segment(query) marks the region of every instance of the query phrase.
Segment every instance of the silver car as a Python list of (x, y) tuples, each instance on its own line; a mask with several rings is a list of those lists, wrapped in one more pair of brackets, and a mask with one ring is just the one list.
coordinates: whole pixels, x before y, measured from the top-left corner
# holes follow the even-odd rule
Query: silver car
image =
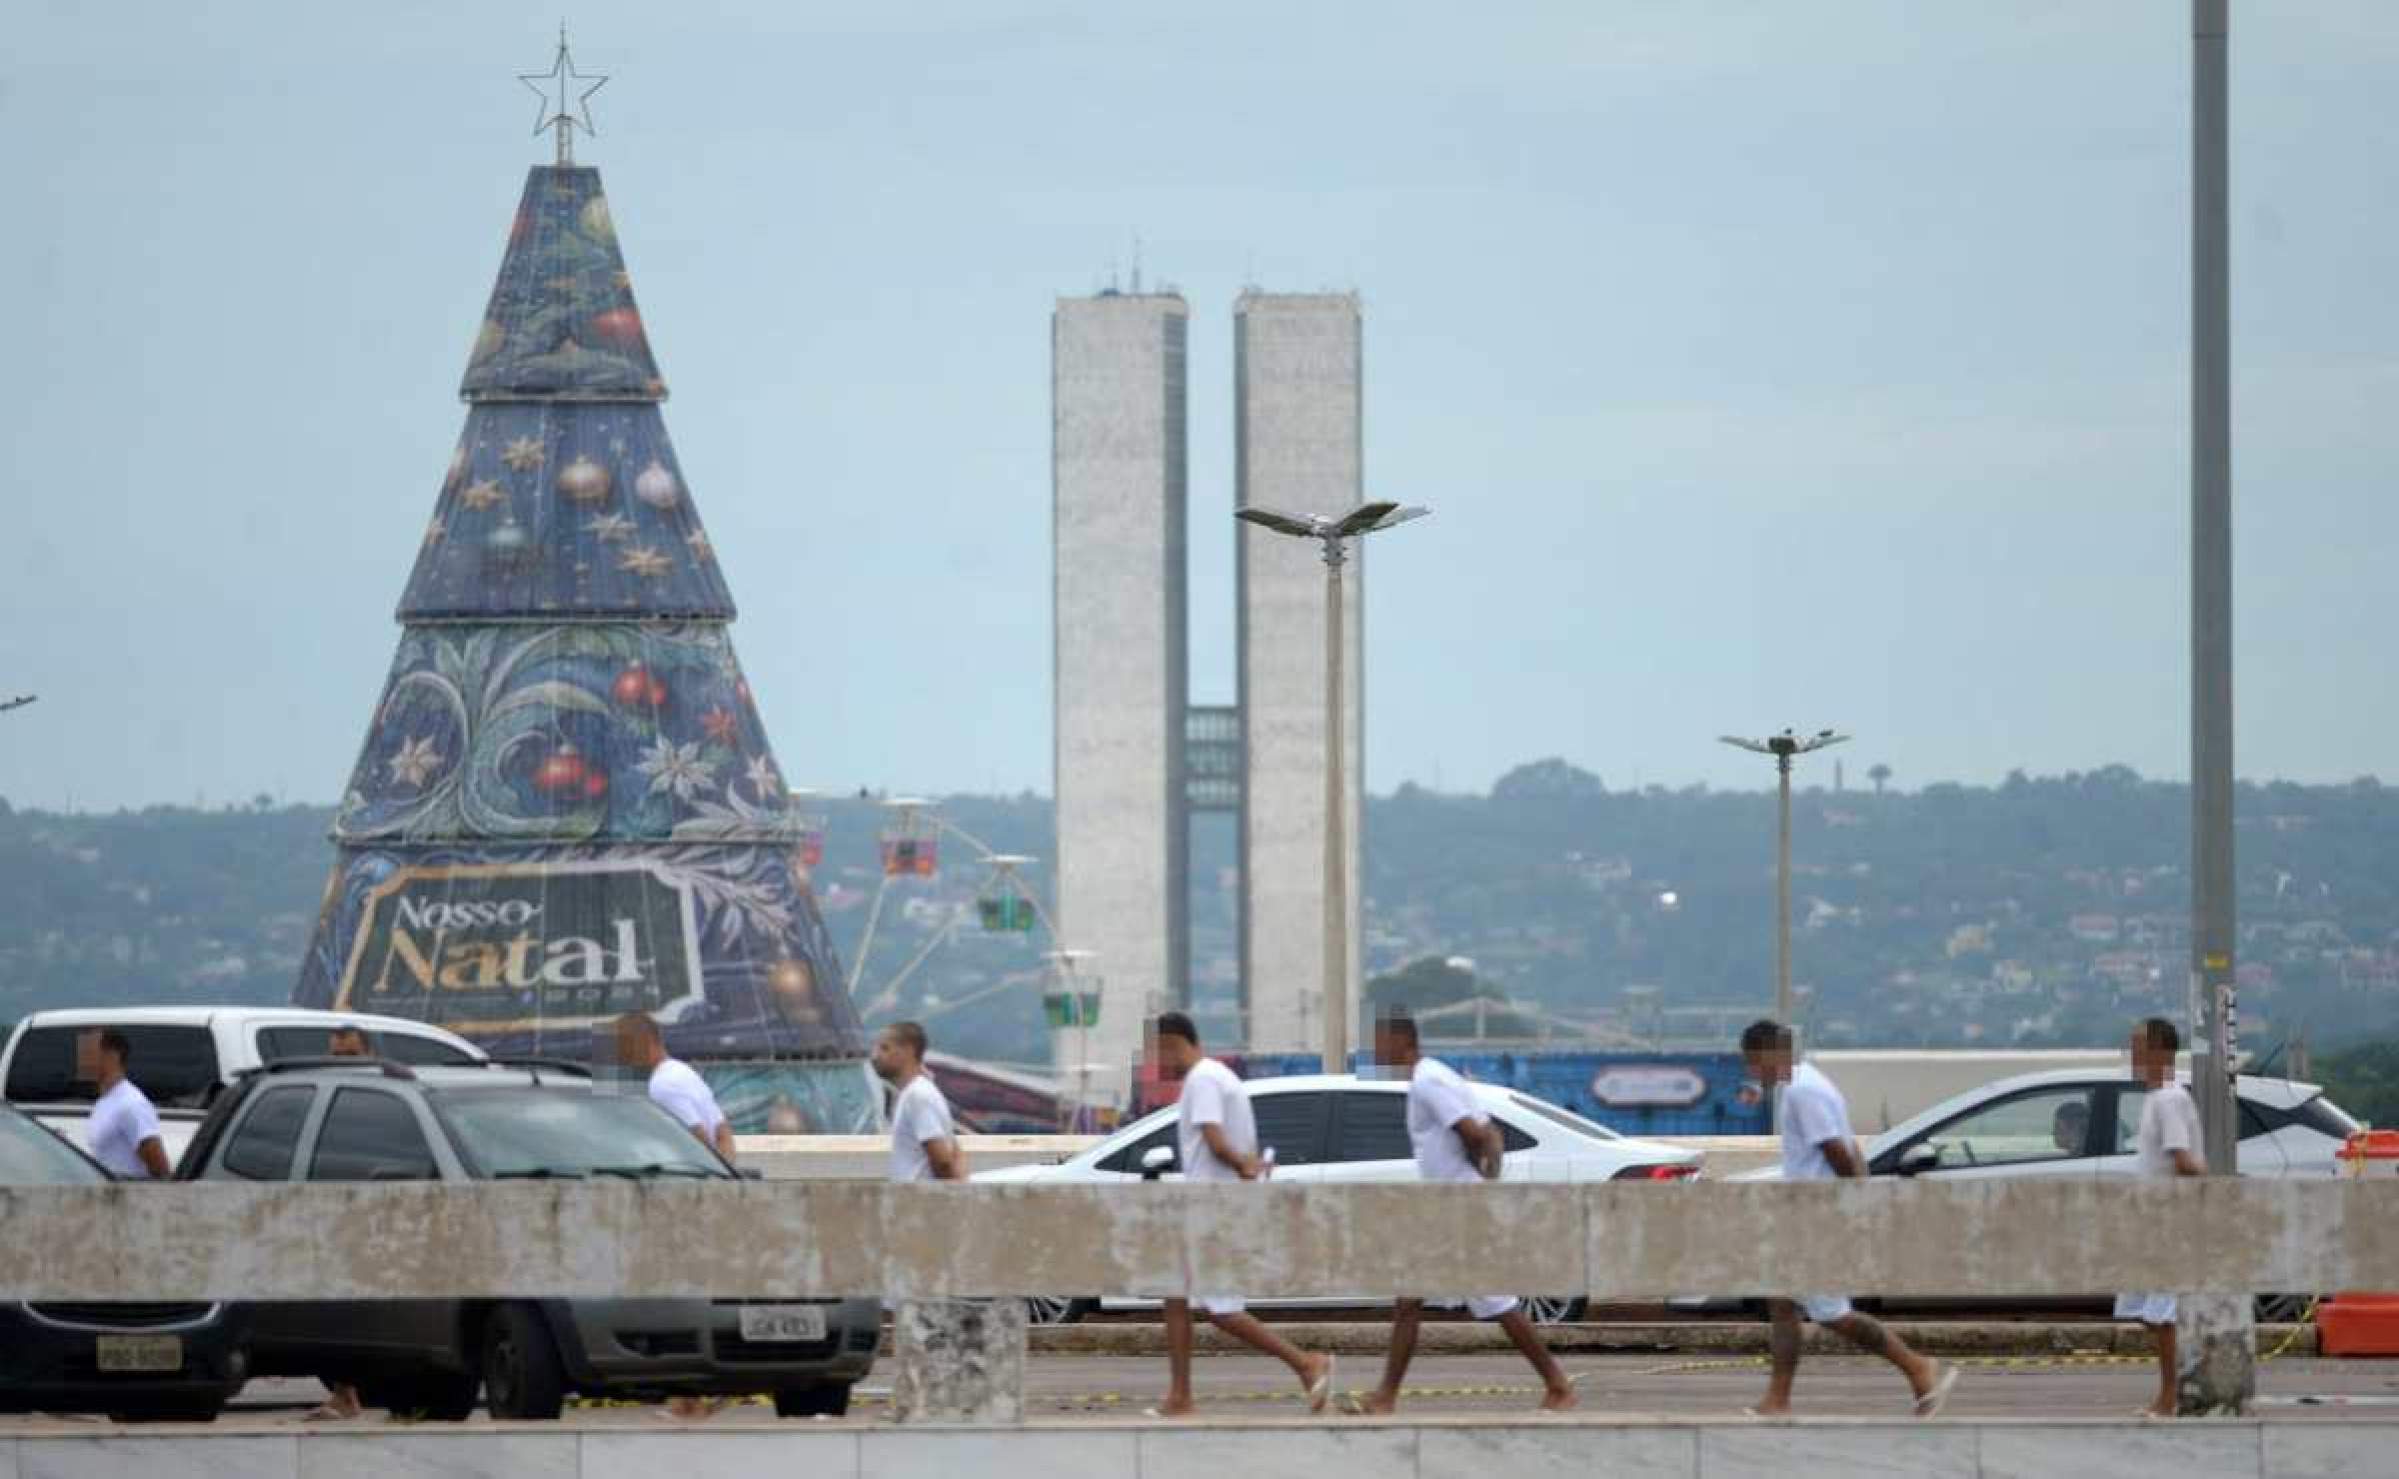
[[(873, 1299), (668, 1299), (414, 1300), (273, 1302), (254, 1305), (253, 1368), (261, 1374), (307, 1375), (354, 1382), (369, 1405), (452, 1420), (467, 1417), (480, 1395), (495, 1418), (555, 1418), (569, 1393), (647, 1398), (771, 1393), (781, 1416), (839, 1415), (847, 1409), (851, 1386), (871, 1369), (880, 1337), (881, 1301)], [(583, 1070), (554, 1066), (430, 1067), (351, 1058), (270, 1064), (222, 1096), (177, 1169), (179, 1179), (285, 1181), (736, 1178), (736, 1172), (642, 1093), (596, 1093)]]

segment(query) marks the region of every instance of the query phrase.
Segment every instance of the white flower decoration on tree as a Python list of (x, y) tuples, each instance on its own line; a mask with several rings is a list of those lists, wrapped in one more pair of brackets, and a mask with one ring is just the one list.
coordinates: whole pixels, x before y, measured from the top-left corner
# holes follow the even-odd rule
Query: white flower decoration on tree
[(648, 794), (669, 793), (677, 799), (688, 801), (696, 795), (715, 790), (715, 781), (700, 758), (698, 741), (679, 745), (662, 736), (646, 750), (635, 769), (650, 778)]
[(764, 802), (782, 794), (782, 781), (771, 759), (761, 754), (751, 760), (745, 771), (745, 778), (756, 795)]
[(435, 747), (430, 736), (405, 737), (398, 749), (386, 761), (392, 783), (420, 789), (444, 763), (444, 758)]

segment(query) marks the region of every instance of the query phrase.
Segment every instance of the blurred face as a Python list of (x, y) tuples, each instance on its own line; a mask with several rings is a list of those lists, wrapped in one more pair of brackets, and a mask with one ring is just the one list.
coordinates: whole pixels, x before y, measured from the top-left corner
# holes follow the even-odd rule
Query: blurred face
[(363, 1034), (353, 1030), (337, 1030), (330, 1034), (328, 1050), (331, 1056), (360, 1057), (368, 1056), (368, 1045)]
[(2131, 1034), (2129, 1045), (2135, 1077), (2143, 1082), (2153, 1086), (2162, 1084), (2172, 1077), (2176, 1052), (2154, 1046), (2144, 1028), (2136, 1027)]
[(1145, 1044), (1145, 1048), (1163, 1076), (1171, 1081), (1180, 1081), (1202, 1058), (1198, 1045), (1178, 1035), (1151, 1032)]
[(878, 1035), (872, 1050), (870, 1060), (876, 1074), (886, 1082), (896, 1083), (918, 1067), (918, 1058), (910, 1045), (891, 1032), (886, 1031)]
[(1792, 1074), (1792, 1056), (1788, 1047), (1774, 1046), (1744, 1053), (1745, 1066), (1751, 1078), (1760, 1085), (1768, 1088), (1788, 1082)]
[(2053, 1140), (2056, 1148), (2070, 1153), (2079, 1152), (2083, 1147), (2088, 1120), (2087, 1111), (2079, 1104), (2067, 1104), (2058, 1109), (2053, 1121)]
[(1404, 1062), (1415, 1045), (1406, 1035), (1385, 1024), (1378, 1024), (1374, 1031), (1373, 1045), (1375, 1062), (1380, 1065), (1389, 1066)]
[(618, 1063), (637, 1069), (645, 1070), (655, 1067), (664, 1054), (662, 1045), (637, 1025), (620, 1025), (616, 1030), (616, 1050)]

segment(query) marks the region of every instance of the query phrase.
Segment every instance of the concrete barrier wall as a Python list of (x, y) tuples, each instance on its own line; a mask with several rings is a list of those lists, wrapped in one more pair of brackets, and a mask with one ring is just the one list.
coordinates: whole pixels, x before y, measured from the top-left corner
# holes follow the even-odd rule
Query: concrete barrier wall
[[(882, 1136), (811, 1136), (742, 1136), (736, 1141), (739, 1162), (772, 1180), (803, 1179), (883, 1180), (888, 1171), (888, 1139)], [(1027, 1164), (1050, 1164), (1063, 1161), (1099, 1142), (1099, 1136), (967, 1135), (959, 1138), (970, 1172)], [(1643, 1137), (1656, 1143), (1702, 1151), (1706, 1155), (1705, 1174), (1719, 1179), (1778, 1162), (1778, 1143), (1773, 1137), (1712, 1136), (1708, 1137)]]
[(2173, 1182), (2066, 1180), (1550, 1185), (894, 1186), (859, 1183), (172, 1184), (0, 1189), (0, 1299), (363, 1298), (413, 1296), (1169, 1295), (1227, 1289), (1259, 1297), (1581, 1291), (1608, 1298), (1801, 1292), (2055, 1294), (2152, 1287), (2224, 1293), (2399, 1287), (2399, 1181), (2282, 1182), (2208, 1178)]
[(1808, 1474), (1940, 1475), (1947, 1479), (2033, 1479), (2102, 1473), (2116, 1479), (2252, 1479), (2387, 1474), (2399, 1422), (2371, 1420), (2324, 1424), (2229, 1421), (2167, 1425), (2048, 1421), (1669, 1424), (1637, 1420), (1523, 1423), (1483, 1419), (1471, 1422), (1115, 1426), (716, 1432), (561, 1431), (558, 1424), (513, 1424), (477, 1431), (431, 1428), (244, 1435), (191, 1432), (0, 1438), (0, 1477), (62, 1479), (138, 1474), (148, 1479), (419, 1479), (428, 1474), (508, 1476), (513, 1479), (756, 1479), (757, 1475), (804, 1474), (813, 1479), (946, 1479), (966, 1472), (998, 1479), (1122, 1476), (1143, 1479), (1318, 1479), (1352, 1473), (1382, 1479), (1444, 1479), (1501, 1472), (1519, 1479), (1582, 1479), (1593, 1474), (1637, 1474), (1664, 1479), (1781, 1479)]

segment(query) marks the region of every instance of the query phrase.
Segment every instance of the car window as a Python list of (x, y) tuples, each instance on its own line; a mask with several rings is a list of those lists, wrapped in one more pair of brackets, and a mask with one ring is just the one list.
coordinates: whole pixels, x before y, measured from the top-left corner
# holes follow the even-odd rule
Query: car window
[[(2119, 1089), (2117, 1101), (2114, 1154), (2125, 1155), (2137, 1153), (2137, 1135), (2148, 1092), (2144, 1085), (2129, 1085)], [(2239, 1103), (2239, 1139), (2246, 1140), (2269, 1134), (2292, 1121), (2287, 1112), (2241, 1097)]]
[(1320, 1091), (1253, 1095), (1250, 1101), (1260, 1148), (1274, 1147), (1279, 1168), (1313, 1164), (1320, 1160), (1330, 1096)]
[(388, 1059), (415, 1066), (441, 1066), (474, 1065), (484, 1061), (473, 1053), (440, 1039), (408, 1032), (384, 1030), (373, 1035), (378, 1052)]
[(221, 1162), (226, 1173), (255, 1181), (280, 1181), (289, 1177), (301, 1130), (316, 1091), (308, 1085), (284, 1085), (258, 1095), (230, 1139)]
[(313, 1181), (419, 1180), (435, 1178), (436, 1165), (411, 1107), (398, 1096), (377, 1090), (344, 1088), (337, 1091), (320, 1127), (307, 1178)]
[(1095, 1163), (1095, 1169), (1115, 1173), (1137, 1175), (1142, 1172), (1142, 1158), (1153, 1148), (1162, 1145), (1172, 1149), (1177, 1147), (1175, 1117), (1169, 1113), (1160, 1126), (1136, 1138)]
[[(125, 1034), (129, 1049), (128, 1076), (157, 1107), (203, 1107), (210, 1101), (221, 1081), (213, 1036), (205, 1026), (190, 1024), (108, 1024)], [(78, 1043), (82, 1035), (99, 1032), (102, 1026), (58, 1024), (29, 1027), (19, 1039), (9, 1065), (4, 1097), (22, 1103), (95, 1099), (96, 1086), (79, 1072)]]
[(19, 1114), (0, 1111), (0, 1186), (99, 1184), (109, 1179), (101, 1169), (36, 1122)]
[(1972, 1109), (1927, 1132), (1921, 1140), (1936, 1151), (1935, 1167), (1944, 1169), (2001, 1164), (2023, 1164), (2083, 1157), (2093, 1154), (2091, 1124), (2096, 1085), (2078, 1085), (2030, 1091)]
[(271, 1063), (293, 1059), (331, 1056), (331, 1028), (317, 1026), (261, 1027), (255, 1037), (261, 1061)]
[(1344, 1162), (1412, 1159), (1413, 1149), (1406, 1125), (1407, 1100), (1405, 1094), (1359, 1090), (1340, 1093), (1333, 1159)]
[(430, 1097), (434, 1110), (450, 1130), (451, 1140), (478, 1176), (496, 1178), (606, 1174), (729, 1177), (733, 1173), (692, 1133), (642, 1093), (517, 1087), (497, 1089), (447, 1089)]

